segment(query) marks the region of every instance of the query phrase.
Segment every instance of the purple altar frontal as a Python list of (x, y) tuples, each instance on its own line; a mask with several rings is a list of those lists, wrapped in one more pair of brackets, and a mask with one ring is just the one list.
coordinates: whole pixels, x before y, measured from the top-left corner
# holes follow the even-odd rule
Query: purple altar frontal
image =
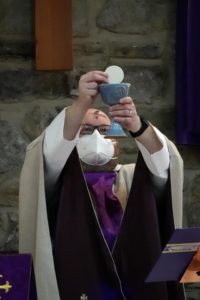
[(5, 254), (1, 254), (0, 257), (0, 300), (37, 300), (37, 296), (33, 269), (32, 262), (32, 258), (30, 254), (10, 254), (12, 255)]
[(182, 229), (176, 229), (170, 239), (168, 243), (163, 250), (159, 258), (149, 274), (146, 279), (146, 282), (172, 281), (189, 282), (200, 282), (200, 228), (184, 228)]

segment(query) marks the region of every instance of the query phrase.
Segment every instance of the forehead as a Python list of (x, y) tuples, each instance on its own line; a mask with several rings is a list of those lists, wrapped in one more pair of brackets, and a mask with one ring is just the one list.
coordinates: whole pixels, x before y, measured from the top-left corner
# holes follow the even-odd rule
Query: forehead
[(85, 116), (83, 120), (82, 124), (101, 125), (110, 125), (110, 120), (107, 115), (102, 112), (98, 110), (88, 110), (88, 111)]

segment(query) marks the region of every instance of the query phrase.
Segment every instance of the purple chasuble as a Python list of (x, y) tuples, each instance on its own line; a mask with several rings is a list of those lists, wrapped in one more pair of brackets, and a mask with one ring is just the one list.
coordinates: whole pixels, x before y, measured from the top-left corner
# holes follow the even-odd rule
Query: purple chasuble
[(94, 202), (99, 222), (105, 239), (111, 251), (118, 233), (123, 213), (123, 211), (120, 203), (116, 196), (113, 194), (112, 189), (113, 184), (116, 178), (116, 172), (85, 172), (85, 177), (89, 188), (91, 192), (94, 197)]

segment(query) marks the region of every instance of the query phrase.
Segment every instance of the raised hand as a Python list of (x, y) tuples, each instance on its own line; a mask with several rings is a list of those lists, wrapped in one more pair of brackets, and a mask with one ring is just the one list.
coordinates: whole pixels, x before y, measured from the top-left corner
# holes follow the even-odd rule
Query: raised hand
[(77, 100), (78, 101), (85, 107), (86, 106), (87, 108), (91, 108), (96, 97), (98, 93), (98, 84), (103, 83), (107, 83), (108, 81), (108, 74), (104, 72), (100, 71), (91, 71), (81, 76), (79, 83), (79, 96)]
[(110, 107), (109, 110), (109, 114), (112, 119), (117, 122), (121, 123), (123, 127), (130, 131), (135, 132), (139, 130), (141, 125), (140, 118), (138, 114), (137, 113), (136, 107), (131, 97), (126, 97), (121, 99), (120, 99), (119, 103)]
[(78, 97), (73, 103), (66, 111), (66, 116), (64, 126), (64, 138), (68, 140), (69, 140), (73, 139), (76, 135), (81, 125), (86, 112), (90, 107), (91, 109), (98, 93), (98, 84), (101, 83), (107, 83), (108, 81), (108, 76), (105, 72), (99, 71), (91, 71), (81, 76), (78, 89), (79, 91), (79, 95)]

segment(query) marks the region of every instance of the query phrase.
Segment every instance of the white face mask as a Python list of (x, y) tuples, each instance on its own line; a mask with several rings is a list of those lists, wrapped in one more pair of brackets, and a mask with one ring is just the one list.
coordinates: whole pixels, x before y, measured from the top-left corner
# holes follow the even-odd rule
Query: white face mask
[(114, 152), (114, 146), (112, 140), (108, 139), (106, 139), (95, 129), (93, 133), (90, 135), (85, 135), (81, 137), (78, 143), (77, 147), (79, 156), (81, 160), (85, 163), (89, 165), (98, 166), (104, 165), (109, 162), (113, 158)]

